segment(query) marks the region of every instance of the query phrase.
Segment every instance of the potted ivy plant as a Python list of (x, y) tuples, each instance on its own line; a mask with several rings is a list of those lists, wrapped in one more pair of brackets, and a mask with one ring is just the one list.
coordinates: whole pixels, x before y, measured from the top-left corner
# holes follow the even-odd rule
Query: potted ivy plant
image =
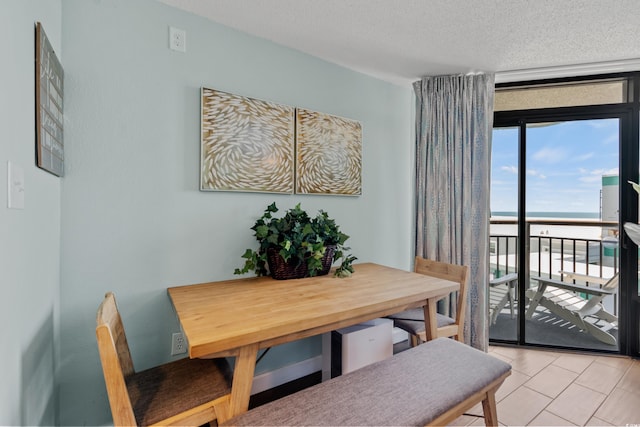
[(322, 209), (313, 219), (297, 204), (294, 208), (287, 210), (281, 218), (273, 216), (279, 211), (274, 201), (251, 228), (260, 245), (257, 250), (247, 249), (242, 256), (246, 261), (242, 269), (235, 269), (234, 274), (243, 274), (253, 271), (259, 276), (271, 275), (274, 279), (288, 279), (327, 274), (335, 261), (342, 260), (335, 272), (337, 277), (349, 277), (354, 271), (352, 264), (357, 258), (346, 252), (351, 249), (343, 245), (350, 236), (341, 232), (338, 225)]

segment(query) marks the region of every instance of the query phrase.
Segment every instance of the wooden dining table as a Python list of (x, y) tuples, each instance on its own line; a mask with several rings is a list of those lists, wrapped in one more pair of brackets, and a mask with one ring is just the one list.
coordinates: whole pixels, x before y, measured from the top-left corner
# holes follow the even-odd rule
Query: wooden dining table
[(436, 301), (459, 288), (458, 283), (372, 263), (355, 264), (355, 273), (349, 278), (338, 278), (330, 275), (287, 280), (275, 280), (269, 277), (255, 277), (173, 287), (167, 289), (188, 344), (189, 357), (196, 358), (235, 357), (235, 363), (229, 407), (220, 421), (247, 411), (249, 403), (258, 350), (320, 334), (412, 308), (424, 307), (427, 340), (436, 336)]

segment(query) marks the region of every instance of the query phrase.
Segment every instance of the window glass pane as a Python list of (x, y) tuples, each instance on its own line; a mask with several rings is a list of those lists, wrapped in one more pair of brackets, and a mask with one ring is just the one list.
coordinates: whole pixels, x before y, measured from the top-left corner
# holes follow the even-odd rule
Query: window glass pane
[(532, 109), (562, 107), (596, 105), (603, 104), (615, 104), (627, 102), (627, 83), (623, 80), (568, 84), (531, 87), (508, 88), (495, 90), (494, 111), (528, 110)]
[(516, 341), (518, 337), (517, 302), (516, 298), (517, 292), (517, 275), (518, 232), (518, 167), (519, 127), (498, 127), (493, 129), (492, 144), (491, 189), (490, 261), (489, 316), (490, 321), (489, 336), (492, 340)]
[[(620, 120), (616, 118), (579, 120), (527, 124), (526, 131), (526, 213), (529, 238), (529, 281), (524, 297), (519, 300), (527, 304), (525, 324), (525, 339), (527, 343), (612, 351), (617, 351), (618, 326), (612, 319), (619, 314), (618, 294), (603, 295), (589, 289), (599, 289), (600, 283), (606, 283), (618, 274), (619, 249), (618, 245), (619, 191), (619, 150)], [(581, 289), (572, 289), (543, 282), (545, 278), (583, 285)], [(581, 309), (591, 300), (600, 308), (586, 315)], [(583, 329), (579, 320), (583, 318), (588, 322), (592, 316), (594, 328)]]

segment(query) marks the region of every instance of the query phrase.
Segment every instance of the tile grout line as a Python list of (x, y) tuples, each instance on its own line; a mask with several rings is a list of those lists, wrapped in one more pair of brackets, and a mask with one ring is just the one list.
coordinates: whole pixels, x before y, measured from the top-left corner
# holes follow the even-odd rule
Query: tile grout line
[[(572, 425), (576, 425), (573, 422), (558, 414), (548, 409), (548, 407), (554, 403), (554, 401), (572, 385), (576, 383), (575, 382), (585, 370), (589, 368), (594, 362), (594, 359), (579, 373), (554, 364), (561, 356), (555, 356), (553, 360), (550, 362), (536, 374), (537, 375), (552, 365), (560, 369), (563, 369), (576, 374), (576, 377), (572, 380), (554, 397), (552, 397), (526, 386), (526, 382), (521, 386), (538, 393), (550, 399), (550, 402), (545, 405), (530, 421), (527, 425), (528, 425), (545, 411), (563, 420)], [(586, 423), (592, 418), (597, 410), (597, 408), (590, 416)], [(529, 378), (532, 379), (535, 375)]]
[[(590, 363), (580, 372), (575, 374), (577, 375), (563, 390), (556, 398), (565, 391), (572, 385), (583, 387), (595, 392), (599, 392), (583, 385), (576, 383), (576, 381), (585, 371), (594, 364), (596, 359), (592, 359)], [(591, 419), (595, 416), (595, 414), (600, 407), (602, 403), (592, 412), (586, 422), (582, 425), (587, 425)], [(556, 416), (563, 419), (570, 423), (575, 425), (573, 422), (551, 411), (549, 412)], [(549, 405), (555, 401), (555, 397), (549, 404)], [(600, 393), (603, 394), (605, 393)], [(605, 399), (606, 401), (606, 396)]]
[(527, 425), (528, 425), (542, 414), (546, 409), (554, 400), (554, 399), (529, 387), (526, 386), (526, 383), (532, 379), (537, 375), (547, 368), (557, 360), (558, 356), (554, 355), (553, 360), (548, 363), (534, 375), (530, 376), (518, 371), (519, 372), (529, 377), (530, 378), (512, 392), (513, 393), (521, 388), (525, 388), (546, 397), (551, 399), (549, 403), (548, 403), (532, 418), (528, 421)]
[[(589, 419), (589, 421), (593, 418), (598, 411), (604, 404), (609, 398), (611, 394), (617, 388), (619, 383), (623, 380), (630, 370), (633, 365), (633, 360), (632, 363), (625, 369), (624, 373), (621, 377), (616, 383), (612, 389), (610, 393), (607, 393), (605, 398), (598, 406), (594, 412)], [(602, 420), (607, 422), (608, 423), (614, 424), (609, 420), (601, 418)], [(591, 390), (593, 389), (588, 388)]]
[[(525, 381), (501, 399), (502, 401), (523, 387), (530, 391), (535, 392), (550, 399), (552, 399), (526, 424), (529, 425), (545, 411), (565, 421), (570, 424), (574, 423), (561, 416), (547, 409), (562, 393), (563, 393), (572, 385), (580, 386), (595, 393), (601, 394), (605, 398), (595, 408), (586, 420), (585, 425), (592, 421), (594, 418), (609, 423), (612, 421), (599, 417), (595, 417), (597, 413), (608, 400), (616, 389), (624, 390), (619, 387), (638, 362), (631, 358), (630, 363), (624, 369), (620, 370), (622, 374), (608, 393), (597, 390), (587, 385), (577, 383), (578, 379), (584, 374), (584, 372), (594, 365), (594, 363), (603, 364), (597, 357), (592, 358), (583, 369), (577, 372), (560, 365), (555, 365), (559, 358), (565, 354), (557, 352), (550, 361), (541, 369), (531, 375), (516, 369), (512, 370), (528, 378)], [(566, 370), (576, 374), (575, 378), (559, 391), (555, 398), (534, 389), (526, 385), (530, 381), (552, 365), (558, 368)], [(520, 354), (512, 354), (506, 355), (498, 351), (497, 353), (504, 359), (508, 359), (508, 363), (512, 364), (519, 359)], [(614, 368), (618, 366), (607, 365), (605, 362), (604, 365)], [(505, 425), (499, 420), (500, 425)]]
[[(564, 418), (552, 412), (547, 410), (547, 409), (554, 401), (569, 385), (573, 383), (573, 379), (555, 398), (548, 396), (543, 393), (537, 392), (551, 399), (550, 402), (545, 405), (536, 415), (536, 416), (531, 419), (527, 425), (528, 425), (537, 418), (544, 412), (546, 411), (572, 424), (574, 424)], [(549, 366), (554, 364), (558, 360), (560, 356), (554, 355), (554, 359), (546, 365), (543, 369), (538, 372), (538, 374), (549, 367)], [(526, 382), (521, 386), (527, 388), (531, 390), (538, 392), (526, 386)], [(536, 376), (535, 375), (531, 377), (531, 379)], [(554, 365), (560, 368), (560, 366)]]

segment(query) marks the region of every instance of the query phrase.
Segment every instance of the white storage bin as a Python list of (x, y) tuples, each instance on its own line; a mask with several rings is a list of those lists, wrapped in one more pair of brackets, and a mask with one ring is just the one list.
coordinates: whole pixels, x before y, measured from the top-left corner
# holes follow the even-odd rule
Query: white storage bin
[(367, 365), (393, 356), (393, 320), (384, 318), (379, 318), (359, 324), (339, 329), (323, 336), (323, 380), (353, 371)]

